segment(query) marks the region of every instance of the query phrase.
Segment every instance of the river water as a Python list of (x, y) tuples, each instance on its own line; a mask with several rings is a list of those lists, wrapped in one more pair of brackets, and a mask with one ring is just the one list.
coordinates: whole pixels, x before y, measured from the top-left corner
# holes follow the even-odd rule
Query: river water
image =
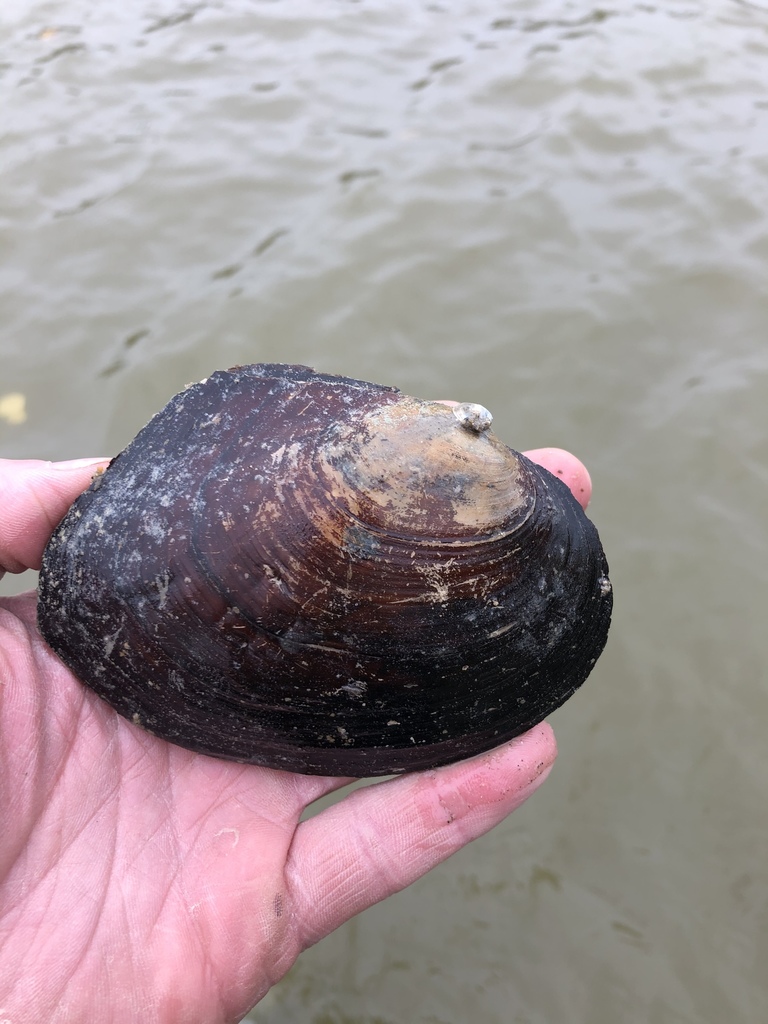
[(423, 397), (452, 397), (489, 406), (500, 436), (516, 447), (568, 446), (588, 463), (596, 489), (592, 509), (611, 563), (617, 605), (609, 647), (583, 691), (553, 717), (561, 756), (547, 785), (509, 821), (407, 891), (364, 914), (310, 951), (252, 1014), (261, 1024), (600, 1024), (758, 1024), (768, 1019), (768, 628), (768, 2), (676, 0), (595, 8), (583, 3), (381, 0), (223, 0), (184, 4), (177, 1), (4, 0), (0, 13), (0, 455), (63, 458), (114, 453), (177, 389), (217, 367), (252, 361), (291, 361), (387, 383)]

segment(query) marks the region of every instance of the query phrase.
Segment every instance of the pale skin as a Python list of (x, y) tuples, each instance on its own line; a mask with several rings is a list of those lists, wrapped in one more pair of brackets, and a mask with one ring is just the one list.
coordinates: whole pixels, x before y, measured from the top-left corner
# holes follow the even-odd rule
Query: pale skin
[[(553, 733), (546, 723), (495, 750), (456, 765), (400, 777), (355, 791), (309, 820), (299, 823), (305, 807), (351, 780), (303, 776), (196, 755), (152, 736), (123, 719), (83, 686), (45, 645), (35, 626), (35, 593), (0, 600), (0, 1020), (20, 1024), (199, 1024), (239, 1021), (307, 948), (357, 913), (400, 890), (505, 819), (543, 783), (557, 755)], [(0, 574), (39, 567), (44, 545), (63, 514), (105, 460), (64, 463), (0, 460)], [(563, 478), (585, 508), (592, 492), (588, 472), (575, 457), (558, 449), (541, 449), (527, 454)]]

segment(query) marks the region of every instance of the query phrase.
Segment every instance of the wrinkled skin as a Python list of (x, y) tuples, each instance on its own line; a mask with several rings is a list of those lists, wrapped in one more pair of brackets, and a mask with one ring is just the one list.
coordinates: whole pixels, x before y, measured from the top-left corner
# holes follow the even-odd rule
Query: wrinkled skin
[[(44, 644), (35, 627), (35, 593), (0, 600), (0, 1017), (20, 1024), (236, 1022), (285, 974), (300, 952), (367, 907), (402, 889), (502, 820), (542, 784), (557, 754), (553, 733), (545, 723), (496, 750), (452, 766), (398, 778), (357, 790), (303, 824), (302, 811), (321, 796), (346, 785), (350, 780), (308, 777), (214, 760), (168, 744), (129, 724), (79, 682)], [(0, 462), (0, 572), (38, 568), (45, 543), (71, 502), (87, 485), (100, 463)], [(560, 475), (585, 507), (592, 491), (586, 469), (572, 456), (555, 448), (527, 454)]]

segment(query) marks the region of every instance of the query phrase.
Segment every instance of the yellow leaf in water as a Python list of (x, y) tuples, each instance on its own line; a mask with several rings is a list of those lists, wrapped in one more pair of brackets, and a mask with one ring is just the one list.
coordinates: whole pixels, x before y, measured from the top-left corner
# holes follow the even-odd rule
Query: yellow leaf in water
[(18, 425), (24, 423), (27, 418), (26, 408), (25, 405), (26, 401), (25, 397), (22, 393), (12, 392), (4, 395), (0, 395), (0, 420), (4, 420), (12, 425)]

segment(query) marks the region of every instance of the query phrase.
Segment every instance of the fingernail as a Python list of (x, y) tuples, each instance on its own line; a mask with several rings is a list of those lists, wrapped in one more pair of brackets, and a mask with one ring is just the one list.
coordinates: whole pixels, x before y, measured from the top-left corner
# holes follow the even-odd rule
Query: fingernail
[(109, 462), (109, 458), (84, 458), (80, 459), (56, 462), (51, 463), (51, 468), (58, 470), (67, 471), (92, 467), (96, 467), (102, 464)]

